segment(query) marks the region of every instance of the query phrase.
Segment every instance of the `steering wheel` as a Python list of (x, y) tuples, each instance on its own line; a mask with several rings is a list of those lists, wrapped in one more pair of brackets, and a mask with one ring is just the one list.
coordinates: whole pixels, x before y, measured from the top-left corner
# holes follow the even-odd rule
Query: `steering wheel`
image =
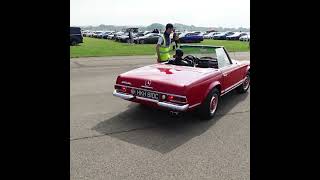
[(182, 59), (186, 61), (192, 66), (194, 66), (197, 62), (198, 59), (194, 56), (192, 55), (188, 55), (184, 57), (186, 58)]

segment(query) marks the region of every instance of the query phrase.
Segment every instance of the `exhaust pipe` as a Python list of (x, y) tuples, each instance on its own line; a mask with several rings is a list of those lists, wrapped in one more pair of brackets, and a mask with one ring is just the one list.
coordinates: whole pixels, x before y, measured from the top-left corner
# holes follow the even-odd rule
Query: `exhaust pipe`
[(170, 115), (172, 116), (176, 116), (180, 115), (180, 113), (176, 111), (170, 111)]

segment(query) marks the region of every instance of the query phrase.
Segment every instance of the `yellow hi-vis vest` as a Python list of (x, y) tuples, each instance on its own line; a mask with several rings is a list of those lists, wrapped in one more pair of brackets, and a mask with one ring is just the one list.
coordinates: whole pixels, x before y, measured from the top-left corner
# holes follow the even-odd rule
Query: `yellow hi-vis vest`
[(163, 39), (163, 45), (161, 45), (159, 49), (160, 57), (160, 61), (163, 62), (168, 61), (171, 57), (169, 51), (170, 53), (170, 44), (169, 47), (166, 47), (166, 40), (163, 34), (161, 35)]

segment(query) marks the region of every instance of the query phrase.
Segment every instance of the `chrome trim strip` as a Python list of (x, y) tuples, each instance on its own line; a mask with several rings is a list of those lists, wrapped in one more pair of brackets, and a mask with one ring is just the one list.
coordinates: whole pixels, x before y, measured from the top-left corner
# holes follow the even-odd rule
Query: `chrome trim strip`
[[(157, 103), (160, 102), (160, 101), (148, 98), (141, 97), (139, 96), (135, 96), (136, 100), (137, 99), (148, 101)], [(170, 102), (183, 103), (188, 103), (186, 102), (174, 101), (170, 101)]]
[(244, 82), (242, 80), (240, 81), (227, 89), (223, 91), (221, 91), (222, 94), (220, 95), (223, 95), (229, 92), (234, 89), (240, 85), (242, 84), (240, 83)]
[(190, 104), (183, 105), (179, 106), (181, 105), (176, 105), (168, 103), (162, 102), (158, 102), (158, 105), (163, 107), (179, 111), (184, 111), (188, 109), (189, 105)]
[[(186, 96), (184, 96), (173, 94), (166, 93), (157, 91), (153, 91), (149, 90), (148, 91), (156, 93), (161, 93), (162, 94), (175, 96), (183, 98), (186, 98)], [(146, 90), (147, 89), (136, 88), (138, 87), (127, 86), (119, 84), (114, 84), (117, 86), (122, 86), (126, 87), (131, 88), (142, 90)]]
[(120, 82), (127, 85), (131, 85), (131, 83), (126, 81), (122, 81)]
[(170, 102), (179, 103), (187, 103), (187, 101), (181, 102), (182, 101), (170, 100)]
[(244, 81), (242, 80), (241, 80), (238, 82), (226, 89), (223, 91), (229, 91), (229, 90), (234, 88), (235, 87), (239, 85)]
[(192, 108), (201, 104), (202, 103), (197, 103), (191, 106), (188, 107), (191, 108)]
[(134, 96), (132, 95), (120, 93), (117, 92), (117, 90), (114, 90), (113, 93), (114, 96), (119, 97), (126, 100), (129, 100), (134, 98)]
[(221, 95), (219, 96), (221, 96), (229, 92), (237, 87), (243, 83), (245, 79), (240, 80), (238, 83), (236, 83), (228, 88), (222, 91), (221, 90)]
[(158, 103), (159, 101), (152, 99), (142, 97), (136, 96), (134, 97), (137, 99), (146, 101), (155, 102), (153, 103)]
[[(144, 85), (142, 86), (141, 87), (149, 89), (153, 89), (153, 87), (145, 86)], [(134, 88), (134, 87), (133, 86), (133, 88)]]

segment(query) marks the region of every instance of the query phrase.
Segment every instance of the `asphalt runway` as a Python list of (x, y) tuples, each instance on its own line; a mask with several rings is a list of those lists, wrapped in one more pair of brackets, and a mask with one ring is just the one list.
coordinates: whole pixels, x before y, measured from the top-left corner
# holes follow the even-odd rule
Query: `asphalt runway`
[[(217, 114), (212, 121), (200, 121), (197, 115), (193, 113), (187, 113), (175, 118), (170, 116), (167, 112), (148, 108), (123, 100), (112, 95), (114, 83), (118, 74), (145, 65), (155, 63), (154, 56), (132, 56), (130, 57), (120, 57), (78, 58), (70, 60), (70, 106), (71, 110), (70, 125), (70, 156), (71, 174), (70, 179), (99, 179), (103, 180), (112, 179), (190, 179), (245, 180), (250, 179), (250, 90), (244, 94), (238, 94), (233, 91), (222, 97)], [(240, 53), (229, 53), (232, 58), (242, 60), (250, 60), (250, 53), (244, 52)]]

